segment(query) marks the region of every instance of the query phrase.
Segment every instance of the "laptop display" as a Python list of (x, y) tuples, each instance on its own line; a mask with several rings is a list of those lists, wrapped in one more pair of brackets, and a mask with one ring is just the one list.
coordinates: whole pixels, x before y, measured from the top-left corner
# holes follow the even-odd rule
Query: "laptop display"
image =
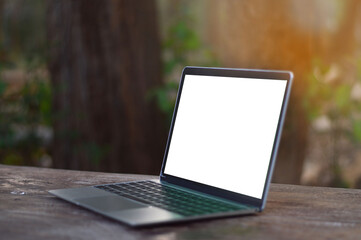
[(280, 115), (287, 84), (287, 80), (249, 78), (243, 78), (216, 76), (192, 75), (185, 75), (177, 113), (164, 170), (164, 174), (170, 175), (260, 199), (262, 196), (276, 135)]

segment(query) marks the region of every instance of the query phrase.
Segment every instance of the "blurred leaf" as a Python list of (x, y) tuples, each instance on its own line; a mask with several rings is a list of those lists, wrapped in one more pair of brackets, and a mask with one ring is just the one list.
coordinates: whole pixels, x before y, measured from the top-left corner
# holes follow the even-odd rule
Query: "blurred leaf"
[(335, 89), (335, 102), (338, 108), (340, 108), (340, 110), (344, 108), (350, 104), (350, 95), (351, 87), (347, 85), (341, 85), (341, 86)]
[(164, 82), (163, 86), (151, 90), (147, 96), (148, 99), (154, 98), (159, 109), (168, 116), (169, 120), (172, 116), (176, 94), (178, 87), (178, 77), (175, 79), (174, 75), (179, 76), (179, 72), (175, 73), (176, 71), (180, 71), (183, 67), (195, 65), (206, 66), (216, 66), (220, 63), (215, 56), (201, 41), (197, 33), (194, 29), (194, 19), (191, 15), (191, 11), (189, 11), (190, 3), (182, 2), (176, 2), (178, 12), (171, 19), (171, 24), (167, 30), (165, 38), (162, 45), (163, 47), (163, 62)]
[(320, 107), (316, 106), (312, 106), (311, 108), (310, 106), (308, 107), (309, 111), (307, 113), (308, 119), (312, 121), (313, 120), (314, 120), (321, 115), (321, 112)]
[(166, 74), (170, 74), (177, 65), (178, 63), (176, 59), (172, 59), (170, 60), (166, 62), (165, 61), (164, 67), (164, 71)]
[(3, 164), (14, 165), (23, 165), (24, 163), (24, 161), (20, 154), (14, 153), (9, 153), (11, 154), (7, 154), (4, 158), (2, 162)]
[(0, 99), (5, 92), (7, 88), (8, 84), (0, 80)]
[(194, 33), (196, 32), (189, 32), (188, 34), (188, 38), (184, 40), (186, 41), (184, 43), (186, 49), (191, 50), (195, 50), (199, 48), (200, 46), (200, 42), (198, 36)]
[(355, 121), (353, 124), (353, 133), (355, 140), (361, 143), (361, 120), (357, 120), (359, 121)]
[[(37, 133), (37, 127), (45, 125), (51, 126), (51, 87), (46, 74), (47, 51), (46, 36), (46, 4), (44, 0), (35, 0), (31, 1), (14, 1), (10, 6), (10, 2), (6, 12), (0, 16), (1, 27), (0, 38), (0, 72), (12, 70), (24, 73), (25, 77), (21, 77), (19, 84), (14, 84), (10, 81), (5, 83), (0, 79), (0, 163), (11, 164), (22, 164), (31, 165), (37, 162), (38, 158), (50, 149), (45, 150), (43, 139)], [(6, 90), (11, 87), (11, 93)]]
[[(154, 98), (158, 107), (162, 112), (166, 114), (168, 119), (171, 118), (173, 111), (175, 100), (176, 92), (178, 88), (178, 84), (174, 82), (169, 82), (160, 87), (152, 89), (147, 95), (147, 99), (149, 100)], [(171, 96), (171, 93), (173, 93), (174, 97)]]
[(330, 186), (340, 188), (350, 188), (350, 184), (346, 181), (342, 175), (342, 170), (338, 162), (336, 162), (331, 165), (332, 169), (333, 176), (330, 183)]
[(174, 36), (179, 40), (184, 41), (186, 39), (189, 32), (189, 30), (184, 21), (180, 21), (180, 22), (171, 28), (171, 32), (176, 35)]

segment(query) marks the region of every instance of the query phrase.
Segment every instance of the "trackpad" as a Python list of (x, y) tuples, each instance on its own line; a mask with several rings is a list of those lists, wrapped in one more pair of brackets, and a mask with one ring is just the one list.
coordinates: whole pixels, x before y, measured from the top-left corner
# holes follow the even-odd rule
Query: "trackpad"
[(147, 205), (139, 203), (117, 196), (99, 196), (101, 197), (82, 198), (72, 200), (74, 201), (80, 205), (85, 206), (89, 208), (98, 210), (99, 211), (109, 212), (130, 209), (142, 208), (147, 207)]

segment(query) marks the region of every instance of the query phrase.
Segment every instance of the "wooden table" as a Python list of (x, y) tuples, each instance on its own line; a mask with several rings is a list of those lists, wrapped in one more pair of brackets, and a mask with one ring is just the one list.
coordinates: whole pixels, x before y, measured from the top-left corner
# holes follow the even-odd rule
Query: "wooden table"
[(54, 189), (151, 178), (157, 178), (153, 176), (101, 173), (26, 167), (17, 167), (0, 165), (0, 239), (150, 239), (159, 240), (192, 239), (323, 239), (361, 239), (361, 190), (298, 186), (277, 184), (272, 184), (265, 212), (256, 215), (213, 220), (162, 227), (141, 229), (133, 229), (111, 220), (58, 199), (47, 193), (47, 190)]

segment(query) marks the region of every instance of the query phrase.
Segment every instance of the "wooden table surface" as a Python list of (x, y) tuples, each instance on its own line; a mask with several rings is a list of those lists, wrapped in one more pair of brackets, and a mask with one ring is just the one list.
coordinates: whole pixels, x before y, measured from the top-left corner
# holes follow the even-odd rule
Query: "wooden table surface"
[(133, 229), (124, 225), (63, 201), (51, 195), (47, 191), (51, 189), (65, 188), (142, 179), (157, 178), (152, 176), (90, 172), (48, 169), (44, 168), (19, 167), (0, 165), (0, 239), (144, 239), (166, 240), (185, 239), (318, 239), (361, 239), (361, 190), (351, 189), (343, 189), (272, 184), (265, 212), (256, 215), (228, 218), (153, 228)]

